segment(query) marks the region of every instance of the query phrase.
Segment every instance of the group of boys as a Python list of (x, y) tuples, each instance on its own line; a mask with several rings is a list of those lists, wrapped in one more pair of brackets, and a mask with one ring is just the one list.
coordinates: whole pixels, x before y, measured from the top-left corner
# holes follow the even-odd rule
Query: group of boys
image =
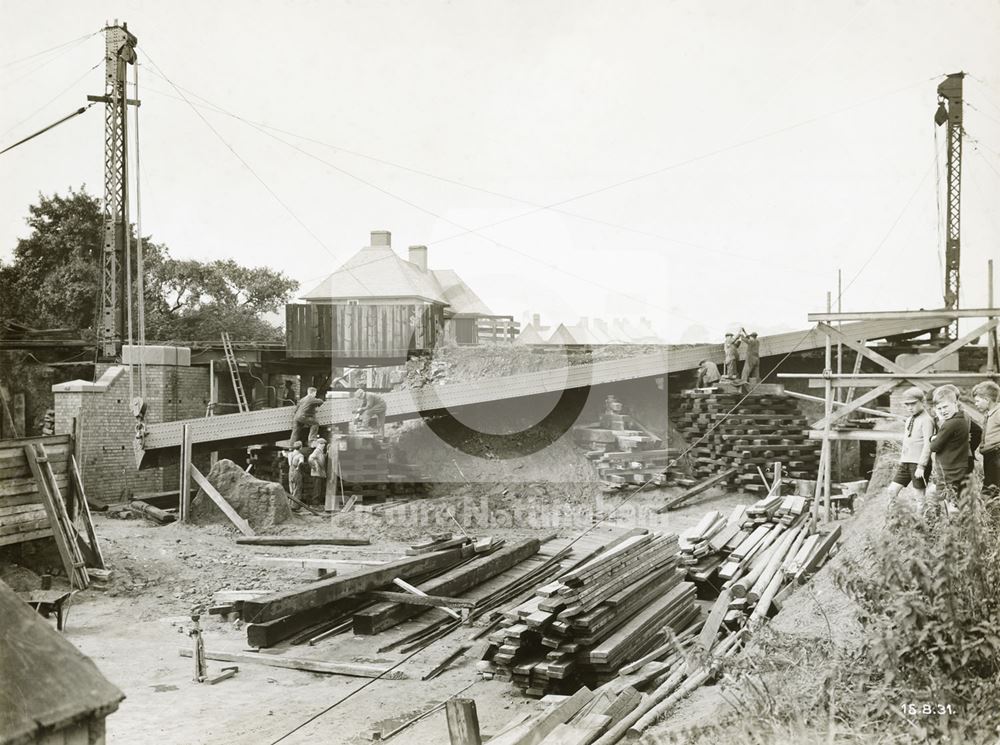
[[(293, 508), (297, 510), (302, 501), (304, 480), (307, 473), (313, 484), (312, 497), (318, 504), (325, 500), (327, 476), (327, 440), (319, 435), (319, 424), (315, 414), (325, 401), (318, 396), (317, 388), (309, 387), (306, 394), (297, 403), (293, 418), (293, 426), (290, 436), (291, 445), (286, 454), (289, 467), (289, 491), (292, 498)], [(363, 427), (372, 429), (380, 435), (384, 435), (386, 408), (385, 400), (376, 394), (359, 389), (352, 395), (359, 405), (354, 414), (355, 421)]]
[(977, 453), (982, 457), (984, 494), (990, 487), (1000, 492), (1000, 386), (990, 380), (976, 384), (971, 393), (974, 405), (985, 414), (982, 428), (970, 420), (960, 408), (958, 388), (950, 383), (934, 389), (931, 399), (932, 411), (927, 405), (924, 391), (915, 387), (904, 392), (903, 402), (908, 412), (905, 426), (900, 460), (889, 488), (890, 498), (894, 499), (904, 486), (911, 485), (916, 493), (918, 507), (923, 508), (932, 469), (932, 459), (937, 468), (939, 487), (956, 495), (960, 494), (973, 472)]

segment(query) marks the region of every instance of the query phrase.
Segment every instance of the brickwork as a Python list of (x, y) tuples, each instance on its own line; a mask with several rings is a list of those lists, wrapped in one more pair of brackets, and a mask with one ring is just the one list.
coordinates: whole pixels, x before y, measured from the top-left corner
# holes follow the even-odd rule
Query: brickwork
[[(57, 391), (55, 395), (57, 432), (71, 434), (74, 417), (78, 420), (82, 468), (88, 496), (92, 501), (108, 504), (123, 501), (135, 493), (163, 491), (177, 488), (179, 470), (174, 466), (137, 471), (133, 447), (135, 421), (131, 413), (128, 369), (123, 367), (105, 390)], [(162, 422), (204, 416), (209, 398), (209, 378), (207, 368), (147, 365), (146, 394), (147, 422)], [(94, 378), (99, 381), (111, 366), (98, 364)], [(138, 379), (135, 384), (138, 394)]]

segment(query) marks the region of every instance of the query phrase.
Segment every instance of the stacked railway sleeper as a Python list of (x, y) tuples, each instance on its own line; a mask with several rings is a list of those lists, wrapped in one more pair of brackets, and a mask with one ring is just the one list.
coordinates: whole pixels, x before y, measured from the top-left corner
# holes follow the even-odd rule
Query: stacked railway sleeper
[(819, 443), (808, 438), (809, 423), (796, 401), (780, 392), (751, 393), (747, 395), (737, 392), (707, 391), (701, 389), (685, 391), (681, 394), (680, 410), (675, 421), (689, 443), (698, 443), (691, 450), (693, 477), (689, 482), (681, 481), (682, 485), (690, 486), (723, 470), (735, 467), (736, 471), (728, 480), (729, 484), (749, 492), (765, 492), (769, 489), (761, 481), (758, 470), (777, 460), (781, 461), (788, 476), (801, 479), (815, 478), (819, 457)]
[(662, 448), (662, 438), (647, 429), (632, 416), (624, 412), (623, 404), (612, 395), (608, 395), (605, 400), (605, 409), (598, 422), (574, 427), (574, 441), (585, 448), (587, 457), (594, 462), (600, 479), (606, 488), (612, 490), (650, 483), (658, 485), (666, 484), (673, 475), (667, 471), (669, 462), (679, 454), (677, 450)]
[(485, 657), (510, 676), (515, 685), (534, 696), (573, 691), (583, 685), (597, 685), (615, 678), (622, 666), (663, 645), (674, 632), (681, 632), (696, 623), (700, 614), (695, 602), (695, 586), (683, 580), (685, 570), (679, 566), (677, 536), (634, 531), (612, 544), (583, 565), (538, 588), (530, 599), (504, 612), (501, 627), (489, 637), (492, 646)]

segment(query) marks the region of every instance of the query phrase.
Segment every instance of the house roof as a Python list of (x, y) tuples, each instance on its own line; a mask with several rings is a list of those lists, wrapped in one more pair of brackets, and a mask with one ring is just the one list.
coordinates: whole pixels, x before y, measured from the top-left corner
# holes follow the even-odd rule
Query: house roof
[(84, 655), (29, 606), (4, 583), (0, 580), (0, 615), (3, 619), (4, 633), (0, 637), (0, 658), (3, 668), (3, 684), (0, 688), (0, 745), (37, 741), (43, 730), (57, 730), (82, 717), (106, 715), (115, 710), (125, 695), (104, 677), (90, 659)]
[(470, 315), (479, 316), (486, 316), (493, 315), (492, 311), (470, 287), (452, 270), (429, 270), (439, 287), (441, 294), (450, 307), (449, 309), (454, 316)]
[(473, 316), (492, 315), (492, 311), (455, 271), (446, 269), (424, 271), (416, 264), (401, 258), (388, 244), (364, 247), (302, 298), (314, 302), (356, 299), (413, 298), (447, 305), (451, 316)]
[(514, 344), (520, 344), (533, 345), (546, 343), (542, 336), (538, 332), (534, 326), (529, 324), (525, 326), (516, 338)]
[(329, 301), (371, 298), (416, 298), (435, 303), (448, 304), (431, 272), (423, 272), (417, 265), (403, 259), (388, 246), (366, 246), (359, 251), (312, 290), (302, 296), (307, 301)]

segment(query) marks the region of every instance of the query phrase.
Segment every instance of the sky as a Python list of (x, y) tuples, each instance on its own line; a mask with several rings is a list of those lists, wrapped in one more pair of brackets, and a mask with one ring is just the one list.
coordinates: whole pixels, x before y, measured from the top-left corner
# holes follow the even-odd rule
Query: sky
[[(1000, 253), (1000, 4), (981, 0), (622, 2), (529, 0), (264, 2), (0, 2), (0, 149), (86, 104), (86, 94), (103, 94), (104, 22), (123, 19), (139, 40), (139, 142), (142, 231), (180, 258), (227, 259), (283, 270), (308, 291), (368, 241), (370, 230), (390, 230), (396, 251), (426, 243), (431, 268), (454, 268), (497, 314), (540, 313), (545, 324), (594, 317), (647, 317), (669, 341), (702, 341), (742, 325), (765, 332), (807, 328), (807, 312), (822, 311), (841, 271), (843, 310), (929, 308), (942, 306), (944, 130), (935, 128), (936, 86), (946, 73), (966, 71), (962, 214), (962, 306), (986, 305), (986, 261)], [(103, 116), (100, 106), (0, 157), (0, 259), (9, 260), (36, 197), (80, 187), (100, 196), (103, 190)]]

